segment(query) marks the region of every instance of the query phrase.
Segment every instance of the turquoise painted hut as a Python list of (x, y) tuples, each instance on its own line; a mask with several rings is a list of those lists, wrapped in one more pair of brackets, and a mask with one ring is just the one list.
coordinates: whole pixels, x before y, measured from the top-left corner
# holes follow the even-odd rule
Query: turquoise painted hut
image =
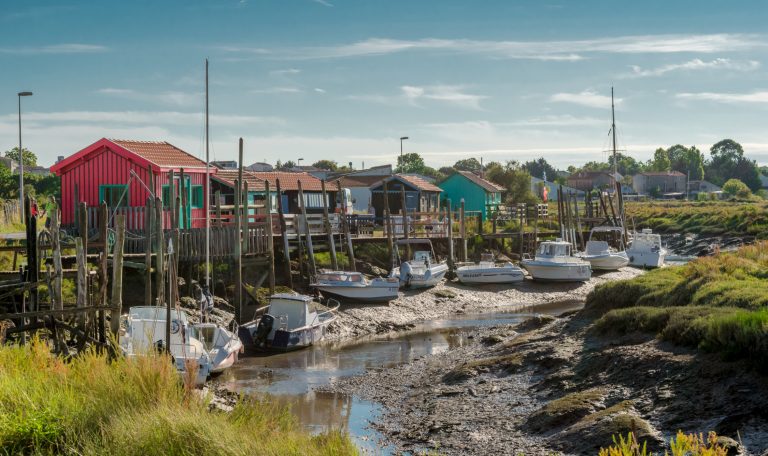
[(459, 210), (461, 198), (465, 200), (465, 211), (479, 211), (484, 221), (487, 217), (487, 213), (491, 211), (496, 210), (498, 206), (502, 204), (502, 193), (506, 189), (471, 172), (465, 171), (458, 171), (445, 179), (437, 185), (443, 190), (442, 199), (450, 199), (453, 210)]

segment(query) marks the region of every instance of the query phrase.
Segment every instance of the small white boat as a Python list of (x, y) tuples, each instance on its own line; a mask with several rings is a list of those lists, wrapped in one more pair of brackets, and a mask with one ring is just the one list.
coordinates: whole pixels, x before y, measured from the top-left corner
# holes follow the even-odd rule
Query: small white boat
[(639, 233), (634, 233), (630, 244), (626, 251), (629, 258), (630, 265), (638, 267), (651, 268), (663, 267), (668, 251), (662, 245), (660, 234), (653, 234), (650, 229), (644, 229)]
[(234, 333), (219, 325), (212, 323), (199, 323), (193, 325), (194, 332), (196, 339), (200, 341), (207, 352), (211, 361), (211, 373), (213, 374), (222, 372), (233, 365), (237, 360), (244, 347), (238, 336)]
[(507, 261), (504, 265), (497, 265), (494, 261), (493, 255), (485, 253), (481, 255), (481, 259), (478, 264), (462, 266), (456, 269), (457, 276), (460, 281), (465, 284), (504, 284), (520, 282), (524, 280), (524, 271), (520, 268)]
[(260, 318), (240, 326), (239, 335), (247, 347), (259, 350), (275, 350), (288, 351), (308, 347), (322, 340), (326, 334), (327, 326), (336, 319), (335, 311), (339, 308), (339, 303), (333, 300), (335, 307), (331, 308), (326, 307), (315, 301), (310, 296), (298, 294), (283, 293), (274, 295), (269, 298), (269, 305), (259, 310), (266, 310)]
[(436, 285), (443, 280), (448, 270), (448, 264), (444, 261), (437, 261), (430, 239), (402, 239), (397, 242), (398, 246), (403, 245), (415, 246), (416, 245), (427, 246), (429, 250), (415, 250), (410, 260), (402, 262), (400, 266), (393, 269), (389, 277), (395, 277), (399, 279), (400, 286), (404, 288), (420, 288), (431, 287)]
[(629, 264), (629, 258), (624, 248), (623, 235), (623, 230), (621, 227), (609, 226), (601, 226), (593, 228), (590, 232), (590, 237), (586, 245), (586, 251), (577, 255), (589, 262), (593, 270), (617, 270)]
[(590, 279), (591, 275), (591, 267), (589, 262), (572, 255), (572, 245), (559, 239), (556, 241), (545, 241), (541, 243), (533, 259), (528, 258), (521, 261), (521, 266), (526, 269), (534, 280), (549, 281), (585, 281)]
[(185, 312), (171, 309), (171, 327), (170, 342), (166, 341), (167, 308), (158, 306), (136, 306), (130, 308), (129, 313), (123, 316), (123, 322), (125, 333), (121, 335), (119, 343), (121, 350), (126, 357), (133, 357), (146, 355), (153, 351), (163, 351), (168, 350), (178, 371), (183, 374), (189, 369), (198, 369), (195, 382), (198, 386), (204, 384), (211, 372), (213, 366), (210, 356), (203, 343), (194, 336), (195, 332), (189, 323)]
[(311, 286), (317, 289), (326, 297), (333, 297), (355, 302), (388, 302), (398, 297), (399, 282), (398, 278), (379, 278), (368, 279), (360, 272), (328, 271), (317, 274), (315, 281)]

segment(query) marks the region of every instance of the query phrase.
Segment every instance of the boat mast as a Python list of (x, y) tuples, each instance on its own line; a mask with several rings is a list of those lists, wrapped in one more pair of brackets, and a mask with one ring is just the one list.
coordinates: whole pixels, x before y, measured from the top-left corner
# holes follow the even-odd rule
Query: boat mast
[(616, 131), (615, 119), (614, 98), (614, 89), (612, 86), (611, 91), (611, 96), (612, 118), (612, 125), (611, 129), (612, 133), (613, 157), (613, 174), (614, 182), (616, 182), (617, 170), (617, 154)]
[(205, 283), (207, 291), (210, 293), (210, 191), (210, 172), (209, 149), (209, 94), (208, 71), (208, 60), (206, 57), (205, 64), (205, 144), (206, 166), (205, 201), (205, 226), (206, 230), (205, 241)]

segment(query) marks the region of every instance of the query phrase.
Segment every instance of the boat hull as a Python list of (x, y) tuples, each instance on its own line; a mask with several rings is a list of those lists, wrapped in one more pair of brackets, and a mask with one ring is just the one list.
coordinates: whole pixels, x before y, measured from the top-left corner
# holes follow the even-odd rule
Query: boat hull
[(663, 266), (666, 255), (666, 251), (654, 252), (628, 251), (627, 253), (629, 257), (629, 265), (642, 268), (658, 268)]
[(588, 255), (581, 256), (584, 260), (589, 262), (593, 270), (617, 270), (628, 265), (629, 263), (629, 257), (623, 253), (612, 253), (608, 254)]
[(529, 273), (534, 280), (541, 281), (578, 282), (590, 280), (591, 276), (591, 269), (589, 263), (557, 263), (529, 261), (524, 260), (521, 264)]
[(502, 284), (517, 283), (524, 280), (524, 273), (520, 268), (504, 267), (478, 268), (463, 268), (461, 267), (457, 269), (457, 277), (462, 283), (470, 285), (477, 284)]
[(348, 302), (377, 303), (388, 302), (398, 298), (399, 283), (394, 283), (393, 285), (385, 287), (354, 287), (332, 286), (316, 285), (315, 288), (321, 292), (326, 297), (330, 296)]
[(410, 274), (407, 278), (400, 277), (400, 281), (401, 287), (409, 289), (414, 289), (434, 287), (444, 279), (448, 269), (447, 265), (443, 264), (434, 265), (423, 273)]

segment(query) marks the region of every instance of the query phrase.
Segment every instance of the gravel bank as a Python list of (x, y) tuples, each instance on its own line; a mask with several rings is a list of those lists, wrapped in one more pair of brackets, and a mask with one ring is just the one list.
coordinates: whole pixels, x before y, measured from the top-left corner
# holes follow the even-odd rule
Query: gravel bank
[(594, 287), (604, 282), (631, 278), (643, 272), (633, 268), (625, 268), (619, 271), (596, 274), (589, 281), (582, 283), (545, 283), (528, 280), (512, 286), (508, 285), (470, 287), (454, 282), (444, 282), (433, 288), (401, 292), (399, 298), (386, 305), (356, 305), (342, 304), (338, 319), (329, 328), (328, 341), (340, 341), (366, 336), (411, 329), (416, 323), (428, 320), (441, 318), (458, 313), (477, 313), (527, 307), (562, 301), (577, 300), (582, 301)]

